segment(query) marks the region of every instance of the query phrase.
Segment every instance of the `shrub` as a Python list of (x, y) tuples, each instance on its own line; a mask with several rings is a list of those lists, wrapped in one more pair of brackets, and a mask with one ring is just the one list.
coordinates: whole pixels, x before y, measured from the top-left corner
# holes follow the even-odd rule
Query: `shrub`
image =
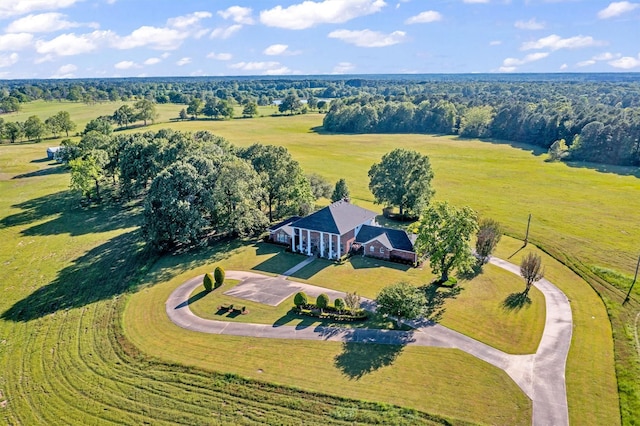
[(215, 282), (216, 288), (220, 287), (224, 282), (225, 278), (225, 272), (223, 268), (219, 266), (215, 268), (214, 272)]
[(321, 311), (326, 308), (329, 304), (329, 296), (323, 293), (317, 297), (316, 301), (316, 305)]
[(206, 291), (212, 291), (213, 287), (213, 279), (210, 273), (206, 273), (203, 279), (203, 285)]
[(294, 299), (294, 304), (296, 307), (300, 307), (304, 305), (308, 304), (308, 300), (307, 295), (303, 292), (299, 292), (295, 294)]
[(334, 305), (335, 309), (341, 311), (345, 309), (345, 303), (343, 299), (342, 298), (338, 298), (334, 301)]

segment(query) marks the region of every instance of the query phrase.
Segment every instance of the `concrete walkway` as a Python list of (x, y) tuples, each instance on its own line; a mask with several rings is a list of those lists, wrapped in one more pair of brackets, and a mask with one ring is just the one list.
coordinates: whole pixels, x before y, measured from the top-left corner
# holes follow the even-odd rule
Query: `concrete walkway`
[[(336, 327), (282, 326), (229, 322), (203, 319), (194, 315), (189, 308), (188, 299), (193, 290), (202, 284), (202, 276), (198, 276), (178, 287), (170, 296), (166, 303), (166, 312), (172, 322), (185, 329), (206, 333), (269, 338), (315, 340), (425, 346), (460, 349), (505, 371), (533, 402), (533, 425), (552, 425), (561, 426), (569, 424), (565, 382), (566, 360), (571, 340), (572, 324), (571, 308), (565, 294), (545, 279), (534, 284), (545, 296), (547, 318), (542, 338), (536, 353), (528, 355), (510, 355), (462, 334), (437, 324), (425, 321), (407, 321), (416, 331), (405, 331), (366, 329), (348, 329)], [(265, 287), (269, 282), (264, 275), (249, 272), (227, 271), (226, 276), (231, 279), (256, 282), (255, 290), (260, 291), (260, 282)], [(345, 293), (296, 282), (291, 282), (313, 298), (324, 292), (332, 299), (344, 297)], [(519, 275), (519, 266), (492, 257), (490, 263)], [(375, 302), (362, 298), (362, 308), (375, 311)]]

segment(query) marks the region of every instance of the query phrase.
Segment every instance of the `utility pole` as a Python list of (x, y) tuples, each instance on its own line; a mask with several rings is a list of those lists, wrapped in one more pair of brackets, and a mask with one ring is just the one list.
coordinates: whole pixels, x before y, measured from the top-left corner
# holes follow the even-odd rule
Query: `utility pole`
[(530, 214), (529, 213), (528, 220), (528, 221), (526, 233), (524, 241), (524, 246), (522, 247), (526, 247), (528, 243), (528, 240), (530, 225), (532, 215)]
[(640, 257), (639, 255), (638, 261), (635, 272), (634, 279), (628, 292), (625, 299), (624, 298), (623, 304), (624, 304), (629, 300), (630, 296), (630, 295), (635, 284), (637, 279), (638, 273), (640, 266)]

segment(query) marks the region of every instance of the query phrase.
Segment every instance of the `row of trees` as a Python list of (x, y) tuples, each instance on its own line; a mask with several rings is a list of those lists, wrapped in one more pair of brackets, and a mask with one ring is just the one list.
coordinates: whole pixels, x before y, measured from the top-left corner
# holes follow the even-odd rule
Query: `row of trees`
[[(309, 179), (284, 147), (256, 144), (243, 149), (233, 147), (229, 142), (208, 132), (184, 133), (166, 129), (127, 135), (110, 135), (111, 127), (102, 125), (101, 118), (90, 122), (80, 142), (63, 141), (61, 159), (69, 164), (71, 171), (71, 187), (83, 194), (88, 202), (104, 200), (106, 192), (113, 201), (142, 200), (144, 207), (144, 224), (142, 228), (146, 239), (154, 248), (163, 251), (204, 243), (208, 235), (230, 234), (245, 235), (261, 232), (270, 222), (287, 215), (309, 214), (316, 198)], [(316, 182), (326, 189), (329, 183), (316, 176)], [(318, 196), (327, 196), (326, 190)]]
[(76, 125), (71, 119), (70, 114), (66, 111), (61, 111), (43, 121), (38, 116), (34, 115), (27, 118), (25, 122), (7, 122), (0, 116), (0, 142), (5, 139), (12, 143), (19, 141), (24, 137), (28, 140), (37, 142), (49, 135), (56, 138), (63, 133), (67, 135), (76, 129)]
[(512, 100), (496, 99), (497, 103), (457, 102), (436, 96), (430, 97), (419, 95), (400, 101), (371, 96), (364, 96), (334, 101), (323, 123), (325, 129), (334, 132), (365, 133), (425, 133), (456, 134), (463, 137), (484, 138), (494, 138), (536, 145), (548, 149), (557, 141), (563, 140), (567, 147), (561, 159), (636, 166), (640, 166), (640, 107), (624, 107), (620, 104), (609, 106), (602, 104), (593, 104), (581, 97), (574, 100), (563, 99), (553, 102), (544, 100), (540, 103), (518, 102)]

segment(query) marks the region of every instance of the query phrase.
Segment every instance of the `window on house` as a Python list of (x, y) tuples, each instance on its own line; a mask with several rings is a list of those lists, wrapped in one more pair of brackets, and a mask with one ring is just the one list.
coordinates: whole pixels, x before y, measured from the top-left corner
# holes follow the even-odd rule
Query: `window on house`
[(375, 251), (375, 247), (374, 246), (370, 246), (370, 252), (374, 252)]
[(384, 252), (384, 248), (381, 247), (380, 249), (380, 253), (383, 254)]

